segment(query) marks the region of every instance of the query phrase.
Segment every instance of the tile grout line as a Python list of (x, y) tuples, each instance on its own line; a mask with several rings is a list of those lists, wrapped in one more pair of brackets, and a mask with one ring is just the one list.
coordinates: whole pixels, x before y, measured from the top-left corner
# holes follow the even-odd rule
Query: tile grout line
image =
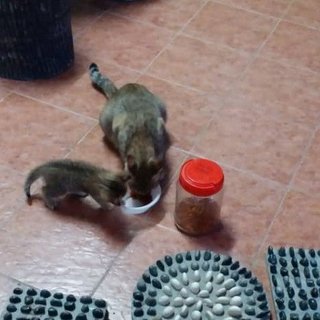
[[(129, 15), (124, 14), (115, 12), (112, 12), (112, 8), (105, 11), (104, 13), (123, 18), (129, 21), (135, 22), (159, 29), (165, 31), (172, 32), (175, 38), (175, 34), (180, 32), (183, 27), (184, 29), (184, 25), (189, 23), (198, 12), (199, 11), (206, 5), (207, 2), (211, 1), (209, 0), (205, 0), (206, 3), (205, 3), (201, 6), (200, 10), (197, 9), (196, 11), (188, 21), (179, 28), (176, 30), (171, 29), (167, 27), (163, 27), (155, 24), (151, 22), (139, 19), (137, 19)], [(177, 7), (178, 11), (183, 7), (183, 3), (182, 2), (178, 8)]]
[(157, 224), (156, 227), (175, 233), (180, 234), (180, 232), (175, 226), (175, 224), (172, 225), (172, 227), (169, 227), (165, 225), (162, 225), (160, 221), (160, 224)]
[[(243, 78), (248, 70), (257, 58), (264, 46), (273, 34), (284, 17), (287, 13), (294, 2), (294, 0), (292, 0), (283, 13), (280, 17), (278, 17), (277, 21), (272, 29), (265, 39), (261, 44), (257, 50), (252, 54), (252, 57), (244, 69), (240, 74), (233, 85), (229, 90), (229, 94), (224, 96), (220, 100), (222, 103), (226, 101), (229, 95), (234, 91), (236, 86)], [(257, 179), (258, 178), (262, 179), (267, 182), (274, 186), (276, 182), (267, 178), (256, 175), (250, 171), (243, 170), (220, 162), (223, 165), (230, 168), (242, 173), (253, 177)], [(189, 154), (196, 154), (194, 150), (197, 143), (206, 130), (208, 129), (212, 122), (213, 115), (208, 125), (200, 132), (195, 140), (193, 145), (189, 151), (184, 151)], [(257, 254), (253, 256), (252, 260), (253, 265), (255, 264), (256, 256), (261, 249), (260, 249), (264, 241), (263, 241), (261, 245), (258, 245)], [(280, 207), (286, 197), (288, 190), (287, 188), (280, 203), (279, 207), (276, 211), (276, 214), (280, 208)], [(269, 230), (268, 228), (266, 235), (267, 236)], [(219, 110), (220, 110), (224, 107), (220, 107)], [(306, 148), (304, 152), (307, 152)], [(290, 186), (291, 179), (289, 183)]]
[[(225, 95), (221, 98), (220, 102), (222, 104), (227, 101), (228, 97), (232, 95), (236, 88), (237, 84), (241, 82), (245, 76), (248, 69), (250, 68), (257, 58), (259, 56), (260, 52), (266, 43), (273, 34), (276, 29), (281, 21), (282, 16), (284, 16), (289, 9), (294, 0), (291, 0), (291, 2), (283, 13), (283, 15), (277, 19), (275, 20), (277, 21), (274, 26), (266, 37), (265, 39), (260, 45), (251, 55), (251, 59), (248, 59), (248, 60), (247, 64), (243, 70), (236, 78), (234, 82), (230, 88)], [(213, 115), (209, 121), (209, 124), (204, 128), (201, 131), (195, 139), (194, 143), (191, 148), (192, 153), (195, 148), (197, 143), (200, 139), (204, 133), (210, 126), (213, 120)], [(222, 108), (221, 106), (217, 111), (221, 110)]]
[(3, 169), (11, 171), (18, 175), (22, 175), (23, 177), (24, 173), (24, 172), (11, 167), (7, 164), (3, 163), (0, 163), (0, 169)]
[[(192, 16), (184, 25), (180, 30), (177, 31), (169, 41), (151, 61), (145, 68), (143, 68), (141, 73), (137, 77), (138, 80), (149, 68), (152, 64), (166, 49), (176, 38), (179, 34), (183, 32), (184, 29), (188, 24), (198, 13), (206, 4), (208, 0), (203, 3), (203, 4)], [(91, 293), (93, 296), (101, 284), (107, 276), (109, 273), (112, 267), (115, 263), (120, 254), (130, 245), (131, 241), (129, 241), (127, 245), (123, 248), (113, 260), (112, 262), (105, 272), (100, 280), (93, 289)], [(91, 131), (96, 126), (93, 126), (87, 133), (87, 134), (80, 139), (77, 144), (85, 138)], [(170, 180), (169, 184), (172, 183), (173, 178), (175, 175), (178, 169), (177, 168), (175, 172), (173, 175)], [(104, 14), (111, 14), (113, 13), (104, 12), (100, 17), (94, 21), (98, 21)], [(120, 16), (122, 17), (132, 21), (136, 21), (136, 20), (129, 19), (131, 18)], [(193, 89), (193, 91), (199, 91), (189, 87), (186, 89)], [(66, 157), (73, 151), (71, 151), (64, 157)], [(141, 21), (137, 21), (137, 22), (141, 23)], [(179, 86), (183, 87), (185, 86), (181, 85)], [(113, 14), (115, 17), (116, 15), (117, 14)], [(173, 230), (167, 229), (171, 231)]]
[[(109, 64), (123, 70), (120, 71), (123, 71), (135, 73), (137, 74), (136, 79), (142, 75), (142, 71), (137, 69), (135, 69), (125, 65), (122, 65), (113, 60), (109, 58), (105, 58), (103, 62), (105, 64)], [(89, 66), (87, 66), (86, 70), (81, 76), (81, 77), (85, 75), (86, 74), (88, 75), (88, 79), (89, 77), (88, 72)], [(95, 60), (94, 57), (93, 60)], [(100, 58), (99, 60), (101, 60)]]
[(8, 218), (4, 220), (2, 221), (4, 221), (0, 228), (0, 230), (6, 229), (6, 228), (12, 221), (16, 215), (18, 215), (21, 210), (22, 210), (26, 203), (26, 199), (17, 200), (16, 205), (12, 207), (10, 207), (10, 210), (11, 212)]
[[(109, 58), (106, 58), (103, 63), (110, 64), (117, 67), (121, 69), (124, 69), (124, 71), (129, 72), (137, 73), (139, 77), (140, 76), (142, 75), (142, 71), (137, 69), (135, 69), (125, 65), (122, 65), (116, 62), (116, 61)], [(87, 67), (87, 71), (88, 73), (88, 69)], [(89, 74), (88, 77), (89, 79)], [(100, 58), (99, 60), (101, 60)]]
[[(221, 48), (229, 49), (237, 53), (242, 54), (250, 55), (250, 52), (236, 48), (231, 47), (222, 43), (216, 43), (212, 41), (205, 39), (198, 39), (195, 35), (184, 33), (185, 26), (183, 26), (173, 37), (168, 43), (172, 43), (177, 36), (181, 34), (192, 39), (196, 39), (208, 44), (214, 44)], [(320, 75), (320, 73), (311, 69), (297, 66), (283, 61), (278, 61), (275, 59), (268, 57), (262, 57), (266, 60), (274, 62), (277, 62), (282, 65), (294, 68), (301, 71), (314, 73), (316, 75)], [(170, 29), (157, 26), (151, 23), (149, 23), (120, 14), (110, 12), (110, 9), (104, 11), (101, 15), (107, 14), (124, 18), (128, 20), (140, 23), (145, 23), (145, 24), (170, 31)], [(139, 74), (136, 78), (136, 81), (144, 75), (146, 74), (145, 69), (150, 67), (147, 66), (141, 70), (137, 70), (117, 63), (115, 61), (109, 60), (108, 63), (117, 66)], [(152, 74), (153, 75), (148, 75), (160, 80), (162, 80), (175, 85), (204, 94), (207, 94), (207, 92), (188, 86), (181, 84), (181, 83), (166, 79)], [(212, 2), (216, 2), (230, 7), (234, 7), (231, 5), (225, 4), (220, 2), (219, 0), (215, 0)], [(237, 8), (254, 13), (259, 13), (259, 12), (247, 10), (245, 8), (237, 7), (235, 6)], [(281, 19), (281, 17), (270, 16), (266, 16), (273, 18), (275, 21)], [(159, 56), (169, 44), (167, 44), (155, 58)], [(290, 3), (283, 14), (283, 17), (289, 9)], [(190, 21), (186, 22), (187, 26)], [(208, 4), (211, 0), (207, 0)], [(192, 16), (189, 20), (193, 20)], [(152, 64), (153, 60), (149, 63)], [(245, 70), (241, 74), (246, 71), (247, 67)], [(206, 2), (205, 4), (201, 7), (205, 6)], [(295, 22), (287, 21), (293, 23)], [(248, 64), (252, 65), (250, 62)], [(277, 24), (278, 26), (279, 20)]]
[(11, 95), (12, 95), (13, 92), (9, 90), (8, 91), (0, 100), (0, 104), (2, 102)]
[[(314, 130), (314, 126), (308, 125), (303, 124), (305, 123), (300, 123), (296, 120), (292, 120), (290, 119), (286, 121), (286, 122), (291, 125), (299, 125), (303, 130), (311, 132)], [(212, 116), (209, 121), (210, 121), (209, 125), (199, 133), (195, 140), (194, 144), (192, 146), (189, 151), (181, 149), (185, 152), (188, 152), (195, 153), (194, 150), (196, 146), (197, 141), (199, 141), (199, 137), (201, 138), (206, 129), (209, 128), (212, 123), (213, 119), (214, 116)], [(224, 96), (220, 97), (219, 96), (215, 96), (217, 100), (218, 101), (223, 104), (224, 102), (225, 104), (228, 100), (229, 96), (232, 96), (234, 92), (234, 88), (231, 88), (228, 93), (228, 96)], [(258, 108), (259, 109), (264, 108), (261, 103), (252, 102), (249, 100), (245, 100), (247, 99), (243, 96), (241, 95), (237, 98), (243, 102), (249, 103), (253, 106)], [(214, 111), (216, 112), (220, 112), (219, 111), (224, 108), (223, 106), (216, 108), (218, 109)], [(270, 117), (272, 119), (278, 119), (276, 115), (271, 114)], [(232, 167), (232, 165), (227, 163), (225, 164), (231, 167)], [(255, 173), (250, 170), (247, 171), (250, 172)], [(238, 168), (242, 171), (244, 169)], [(275, 102), (276, 105), (279, 102)], [(257, 176), (261, 176), (258, 173)], [(319, 120), (320, 122), (320, 118), (319, 116)], [(274, 180), (269, 180), (272, 181)]]
[[(173, 36), (168, 42), (158, 53), (142, 71), (142, 75), (147, 75), (148, 70), (149, 70), (152, 65), (162, 54), (164, 52), (171, 46), (178, 36), (182, 34), (189, 24), (209, 2), (209, 0), (205, 0), (193, 14), (182, 26)], [(207, 95), (209, 94), (204, 92), (202, 92)], [(182, 87), (184, 85), (178, 84)], [(153, 77), (152, 73), (150, 76)], [(190, 149), (191, 150), (192, 149), (192, 145)], [(167, 81), (168, 83), (168, 80), (164, 80)]]
[(144, 75), (145, 74), (146, 74), (152, 65), (162, 54), (164, 52), (171, 46), (178, 36), (182, 34), (185, 29), (188, 25), (198, 14), (205, 6), (209, 1), (210, 0), (205, 0), (203, 4), (199, 6), (199, 7), (193, 14), (182, 26), (172, 37), (167, 43), (155, 56), (146, 67), (144, 67), (142, 71)]
[[(166, 31), (170, 31), (174, 33), (175, 31), (169, 28), (160, 26), (153, 23), (132, 17), (132, 16), (117, 12), (112, 12), (113, 8), (108, 8), (106, 9), (100, 9), (103, 11), (96, 17), (85, 27), (74, 35), (74, 39), (78, 38), (82, 34), (86, 31), (96, 22), (104, 15), (110, 15), (118, 17), (125, 19), (129, 21), (135, 22)], [(213, 3), (217, 3), (230, 8), (237, 9), (250, 13), (255, 14), (262, 16), (266, 18), (277, 20), (283, 14), (279, 14), (278, 16), (265, 13), (253, 9), (247, 8), (237, 5), (222, 2), (221, 0), (208, 0), (208, 3), (212, 2)], [(319, 32), (319, 28), (311, 26), (310, 25), (283, 18), (284, 21), (311, 29), (318, 30)], [(184, 5), (182, 3), (178, 10)], [(287, 11), (286, 7), (283, 11)], [(286, 5), (289, 6), (290, 4)], [(84, 7), (86, 6), (81, 6)]]
[(168, 28), (159, 26), (150, 22), (134, 18), (130, 16), (115, 12), (112, 12), (106, 11), (105, 14), (108, 14), (112, 16), (122, 18), (131, 22), (135, 22), (140, 24), (143, 25), (164, 31), (174, 33), (176, 32)]
[[(255, 107), (258, 109), (265, 109), (265, 108), (261, 102), (256, 102), (246, 98), (243, 94), (239, 94), (237, 97), (237, 100), (242, 102), (243, 103), (249, 104), (253, 107)], [(312, 132), (314, 129), (314, 125), (309, 124), (301, 123), (297, 120), (290, 119), (286, 119), (286, 123), (297, 126), (298, 125), (304, 130)], [(273, 120), (278, 120), (279, 118), (277, 115), (269, 114), (269, 117)], [(276, 101), (272, 103), (277, 106), (281, 107), (281, 103), (277, 101)], [(231, 98), (231, 102), (233, 102), (235, 101), (233, 97)], [(320, 113), (318, 117), (320, 121)]]
[[(191, 39), (200, 41), (206, 44), (210, 45), (214, 45), (218, 48), (227, 49), (241, 55), (249, 55), (247, 56), (253, 55), (255, 51), (251, 52), (241, 49), (230, 46), (223, 43), (217, 43), (217, 42), (202, 38), (198, 38), (196, 35), (188, 33), (183, 32), (182, 35)], [(262, 58), (268, 61), (275, 62), (281, 65), (292, 68), (302, 71), (307, 72), (309, 72), (318, 76), (320, 76), (320, 71), (316, 71), (307, 67), (299, 66), (292, 64), (291, 63), (286, 61), (280, 60), (267, 56), (262, 56)], [(281, 20), (284, 21), (286, 20)]]
[[(222, 161), (218, 161), (221, 166), (234, 170), (240, 173), (261, 181), (268, 184), (269, 185), (277, 188), (284, 189), (286, 185), (280, 182), (268, 178), (255, 173), (250, 170), (243, 169), (232, 165)], [(197, 153), (192, 151), (187, 151), (178, 147), (172, 147), (179, 151), (183, 152), (191, 156), (199, 157), (203, 157), (203, 155)]]
[(268, 237), (277, 217), (281, 214), (284, 204), (285, 201), (291, 189), (295, 179), (299, 171), (302, 166), (305, 159), (314, 141), (318, 128), (315, 128), (312, 133), (304, 149), (301, 157), (299, 161), (296, 165), (294, 171), (290, 180), (287, 186), (284, 194), (280, 201), (278, 208), (277, 208), (270, 224), (267, 230), (260, 243), (256, 252), (253, 257), (253, 265), (256, 266), (259, 255)]
[[(267, 15), (257, 11), (251, 10), (245, 8), (224, 3), (217, 0), (207, 0), (197, 11), (173, 36), (169, 41), (169, 42), (150, 63), (151, 65), (157, 57), (175, 40), (178, 35), (183, 35), (192, 39), (199, 40), (205, 43), (210, 44), (214, 44), (218, 47), (228, 49), (240, 54), (244, 54), (249, 55), (253, 53), (237, 48), (232, 47), (222, 43), (218, 43), (205, 39), (200, 39), (195, 35), (183, 32), (187, 26), (197, 14), (207, 3), (214, 2), (228, 7), (235, 8), (252, 13), (258, 14), (266, 17), (271, 18), (276, 21), (279, 20), (284, 21), (301, 26), (319, 31), (319, 29), (311, 27), (288, 20), (284, 19), (284, 18), (291, 6), (296, 0), (293, 0), (287, 7), (284, 11), (282, 15), (277, 16)], [(88, 26), (80, 33), (84, 33), (92, 24), (101, 19), (103, 15), (110, 15), (120, 17), (129, 21), (135, 22), (143, 24), (164, 30), (175, 33), (171, 29), (163, 27), (158, 26), (152, 23), (130, 17), (122, 14), (110, 12), (111, 9), (108, 9), (103, 12)], [(282, 64), (286, 66), (293, 67), (304, 71), (308, 71), (316, 74), (320, 74), (320, 72), (315, 71), (309, 68), (299, 67), (292, 64), (267, 57), (262, 57), (268, 60)], [(139, 72), (141, 77), (149, 68), (149, 65), (148, 65), (140, 71), (129, 67), (118, 64), (111, 60), (110, 59), (110, 63), (111, 63), (119, 67), (126, 68), (130, 71)], [(77, 33), (77, 36), (73, 38), (76, 40), (78, 37), (79, 33)], [(199, 90), (198, 89), (190, 87), (189, 89)], [(169, 80), (160, 78), (158, 79), (169, 81)], [(181, 85), (180, 83), (176, 83), (174, 84)], [(278, 25), (279, 21), (275, 24)]]
[(14, 277), (7, 275), (7, 274), (0, 271), (0, 275), (6, 278), (7, 278), (7, 280), (14, 282), (18, 283), (16, 284), (21, 284), (28, 287), (39, 289), (39, 288), (28, 283), (29, 282), (22, 281)]
[(195, 34), (183, 31), (181, 34), (185, 37), (195, 40), (200, 41), (206, 44), (213, 45), (215, 45), (216, 48), (221, 49), (226, 49), (232, 51), (241, 55), (245, 55), (250, 56), (255, 51), (247, 50), (249, 51), (246, 50), (234, 47), (231, 46), (222, 42), (220, 42), (204, 38), (205, 37), (197, 37), (197, 35)]
[(310, 195), (310, 192), (301, 187), (292, 186), (291, 189), (291, 191), (295, 191), (296, 192), (301, 193), (311, 198), (319, 199), (318, 195), (314, 196), (316, 195)]
[[(96, 17), (94, 21), (88, 26), (74, 37), (75, 42), (75, 44), (77, 39), (95, 23), (101, 19), (104, 15), (110, 15), (115, 17), (119, 17), (129, 21), (134, 22), (151, 27), (172, 33), (173, 35), (169, 41), (161, 50), (151, 62), (145, 67), (140, 70), (138, 70), (125, 66), (119, 64), (111, 60), (110, 59), (110, 63), (114, 64), (115, 66), (127, 68), (128, 70), (136, 72), (140, 74), (138, 78), (144, 74), (146, 68), (153, 63), (154, 60), (162, 53), (163, 49), (167, 47), (169, 43), (171, 43), (176, 38), (176, 34), (180, 32), (180, 29), (176, 32), (168, 28), (158, 26), (152, 23), (147, 22), (142, 20), (136, 19), (129, 16), (117, 13), (115, 13), (111, 11), (113, 9), (107, 9), (98, 16), (100, 17)], [(210, 0), (206, 0), (207, 3)], [(189, 23), (189, 19), (188, 21), (185, 23)]]
[[(112, 268), (115, 264), (119, 256), (128, 248), (131, 243), (133, 239), (131, 239), (118, 253), (114, 258), (111, 264), (110, 264), (105, 272), (101, 278), (96, 284), (93, 288), (90, 295), (93, 296), (97, 291), (110, 272)], [(164, 229), (171, 232), (178, 233), (179, 231), (173, 228), (170, 228), (161, 224), (161, 222), (155, 225), (155, 228)], [(169, 184), (171, 184), (174, 176), (174, 174), (171, 179)], [(145, 233), (149, 230), (147, 229), (145, 230), (143, 230), (142, 233)], [(152, 225), (151, 221), (150, 223), (150, 227)]]
[[(110, 15), (120, 17), (127, 20), (138, 23), (143, 24), (164, 30), (173, 32), (175, 32), (168, 28), (158, 26), (152, 23), (130, 17), (123, 14), (116, 13), (110, 12), (111, 9), (107, 9), (98, 16), (100, 17), (96, 17), (92, 23), (84, 29), (76, 34), (74, 38), (75, 40), (83, 33), (89, 28), (104, 15)], [(299, 23), (285, 19), (284, 18), (290, 8), (291, 4), (295, 2), (295, 0), (292, 0), (292, 3), (285, 9), (283, 14), (278, 16), (267, 15), (257, 11), (252, 10), (237, 6), (235, 6), (221, 2), (218, 0), (207, 0), (207, 3), (212, 2), (218, 3), (225, 6), (238, 9), (252, 13), (258, 14), (276, 20), (281, 20), (315, 30), (319, 31), (319, 29)], [(218, 43), (205, 39), (200, 39), (195, 35), (183, 32), (185, 28), (183, 25), (182, 30), (178, 30), (171, 40), (168, 42), (173, 42), (178, 35), (183, 35), (188, 37), (192, 39), (199, 40), (205, 43), (210, 44), (214, 44), (221, 48), (229, 49), (240, 54), (250, 55), (250, 52), (237, 48), (232, 47), (222, 43)], [(311, 69), (302, 67), (296, 66), (292, 64), (274, 59), (269, 57), (263, 57), (264, 59), (279, 63), (289, 67), (293, 67), (304, 71), (308, 71), (319, 75), (320, 73)], [(137, 72), (142, 74), (140, 76), (144, 74), (145, 70), (148, 66), (142, 69), (141, 71), (115, 63), (115, 62), (110, 60), (110, 62), (117, 66), (121, 67), (126, 68), (131, 71)], [(192, 16), (186, 23), (188, 25), (193, 18)], [(179, 82), (175, 84), (181, 85)], [(160, 78), (162, 80), (169, 80)], [(191, 89), (198, 90), (193, 88)]]
[(207, 96), (208, 94), (208, 93), (199, 89), (182, 84), (183, 83), (175, 82), (175, 81), (163, 78), (157, 75), (151, 74), (145, 74), (141, 73), (138, 78), (137, 80), (139, 80), (141, 77), (146, 76), (160, 80), (166, 82), (175, 86), (181, 87), (181, 88), (192, 91), (197, 93), (202, 94)]
[(219, 4), (232, 8), (234, 8), (249, 12), (250, 13), (257, 14), (263, 16), (267, 18), (279, 19), (281, 17), (282, 21), (301, 26), (306, 28), (311, 29), (318, 31), (320, 31), (320, 27), (316, 27), (300, 22), (286, 18), (285, 17), (288, 12), (290, 8), (297, 0), (291, 0), (293, 1), (286, 6), (288, 7), (284, 9), (285, 15), (281, 14), (277, 16), (270, 15), (256, 10), (243, 7), (240, 5), (231, 4), (223, 2), (220, 0), (208, 0), (211, 2), (219, 3)]
[(291, 7), (297, 0), (293, 0), (292, 2), (287, 5), (287, 8), (284, 9), (285, 15), (281, 14), (277, 15), (279, 16), (272, 15), (251, 9), (243, 7), (240, 5), (231, 4), (223, 2), (220, 0), (208, 0), (211, 2), (219, 3), (219, 4), (232, 8), (234, 8), (249, 12), (250, 13), (257, 14), (263, 16), (267, 18), (272, 18), (276, 20), (282, 17), (282, 21), (301, 26), (306, 28), (311, 29), (318, 31), (320, 31), (320, 27), (316, 27), (300, 22), (286, 18), (285, 17), (288, 12), (288, 7)]
[(57, 105), (53, 104), (50, 103), (40, 99), (30, 96), (22, 92), (13, 90), (12, 93), (13, 93), (22, 97), (30, 99), (37, 102), (45, 105), (51, 108), (66, 112), (87, 120), (93, 121), (96, 123), (99, 121), (95, 118), (79, 113), (74, 111), (67, 108), (61, 107)]
[[(221, 98), (221, 102), (226, 101), (228, 96), (233, 92), (238, 82), (242, 80), (245, 75), (247, 71), (258, 57), (260, 53), (264, 46), (273, 34), (282, 20), (289, 10), (295, 1), (296, 0), (291, 0), (286, 9), (281, 16), (279, 16), (278, 20), (266, 38), (259, 47), (253, 55), (251, 61), (249, 61), (247, 65), (233, 85), (233, 87), (229, 90), (229, 94)], [(298, 169), (301, 167), (297, 165), (297, 169), (294, 172), (291, 178), (284, 194), (280, 201), (279, 206), (275, 213), (272, 221), (267, 231), (263, 240), (257, 248), (257, 253), (253, 255), (252, 262), (255, 266), (257, 257), (260, 251), (263, 244), (267, 237), (272, 225), (275, 218), (281, 209), (282, 206), (287, 195), (289, 186), (291, 187), (294, 178), (298, 171)], [(244, 171), (241, 169), (225, 164), (221, 163), (221, 164), (240, 172), (245, 174), (250, 175), (256, 178), (259, 177), (270, 183), (274, 185), (274, 181), (260, 176), (255, 174), (250, 171)], [(199, 133), (198, 137), (195, 141), (189, 153), (196, 154), (194, 151), (196, 144), (199, 140), (207, 128), (211, 125), (213, 117), (212, 117), (207, 127)], [(303, 153), (301, 163), (297, 163), (301, 165), (307, 152), (307, 148), (311, 145), (313, 138), (311, 138), (308, 144)], [(314, 129), (314, 133), (310, 136), (313, 137), (317, 129)], [(221, 106), (219, 110), (222, 108)]]
[(85, 134), (72, 146), (70, 151), (69, 151), (62, 157), (65, 159), (74, 151), (75, 147), (81, 143), (95, 128), (98, 127), (98, 124), (94, 124), (93, 126), (89, 128)]
[(316, 31), (320, 31), (320, 27), (314, 27), (310, 25), (304, 24), (306, 23), (299, 22), (292, 20), (289, 19), (284, 17), (283, 20), (283, 21), (293, 24), (303, 27), (308, 28), (306, 29), (311, 29)]
[[(101, 284), (103, 280), (108, 274), (109, 271), (122, 251), (126, 249), (126, 247), (130, 244), (131, 240), (128, 245), (123, 248), (119, 253), (114, 259), (114, 260), (111, 264), (109, 269), (106, 271), (98, 285), (96, 287), (95, 286), (92, 295), (96, 291)], [(98, 125), (96, 124), (91, 128), (88, 131), (75, 145), (79, 144), (86, 136), (90, 134), (90, 132)], [(186, 153), (190, 153), (190, 151), (186, 151), (182, 149), (176, 148), (177, 150), (181, 150), (185, 152)], [(164, 228), (169, 230), (174, 231), (174, 230), (167, 228), (164, 227)], [(68, 112), (68, 110), (61, 109), (63, 110)], [(35, 99), (31, 97), (31, 99), (38, 100), (36, 99)], [(79, 114), (75, 113), (76, 114), (81, 116), (81, 114)], [(19, 95), (23, 95), (21, 94), (19, 93)], [(51, 105), (49, 104), (49, 106), (53, 106)], [(237, 170), (240, 170), (238, 169), (234, 168)], [(161, 225), (158, 227), (162, 227)], [(42, 102), (41, 100), (38, 101)], [(56, 108), (60, 109), (59, 107)], [(71, 150), (69, 153), (72, 152)], [(164, 81), (169, 81), (167, 80), (166, 80)], [(10, 92), (9, 96), (11, 94)], [(103, 15), (105, 12), (102, 14)], [(138, 77), (139, 78), (141, 75)], [(307, 149), (306, 152), (307, 154)], [(47, 102), (46, 104), (48, 104)], [(75, 112), (71, 112), (73, 113)], [(259, 53), (258, 54), (259, 56)]]
[[(236, 78), (234, 82), (228, 91), (220, 100), (221, 104), (225, 103), (227, 101), (228, 97), (232, 95), (234, 92), (236, 88), (237, 84), (241, 82), (245, 76), (247, 71), (252, 65), (255, 61), (259, 55), (262, 49), (267, 42), (273, 34), (281, 21), (282, 17), (286, 15), (287, 12), (290, 8), (294, 0), (291, 0), (290, 4), (288, 5), (286, 9), (283, 13), (277, 20), (277, 21), (274, 26), (259, 47), (252, 53), (251, 58), (252, 59), (249, 59), (247, 64), (244, 69)], [(191, 153), (193, 153), (195, 149), (197, 143), (201, 138), (205, 131), (209, 128), (213, 121), (213, 116), (212, 116), (207, 126), (201, 130), (195, 139), (195, 140), (190, 150)], [(223, 108), (222, 106), (218, 108), (217, 112)]]
[[(275, 16), (252, 9), (243, 7), (240, 5), (231, 4), (223, 2), (220, 0), (210, 0), (210, 2), (214, 3), (218, 3), (225, 6), (230, 8), (242, 10), (248, 12), (248, 13), (257, 14), (264, 17), (268, 18), (272, 18), (276, 20), (277, 19), (282, 15), (280, 14), (279, 16)], [(283, 10), (285, 11), (287, 8)]]
[(269, 40), (271, 38), (281, 22), (283, 18), (287, 13), (295, 0), (291, 0), (291, 1), (284, 12), (276, 19), (277, 21), (265, 39), (253, 54), (250, 60), (242, 72), (237, 80), (239, 82), (243, 79), (246, 74), (248, 70), (258, 58), (263, 48)]
[[(262, 240), (257, 247), (257, 251), (252, 258), (252, 264), (254, 267), (257, 263), (257, 260), (260, 252), (267, 238), (276, 218), (280, 213), (283, 207), (284, 203), (292, 184), (295, 177), (306, 155), (308, 149), (311, 145), (314, 136), (317, 129), (314, 129), (308, 142), (303, 152), (300, 160), (293, 171), (291, 178), (279, 203), (278, 207), (275, 211), (270, 224)], [(295, 1), (296, 0), (291, 0), (286, 9), (278, 19), (278, 20), (269, 34), (257, 50), (253, 55), (251, 60), (246, 67), (239, 78), (239, 82), (245, 77), (246, 73), (253, 63), (256, 61), (265, 45), (272, 36), (279, 25), (288, 12)]]
[(90, 295), (93, 296), (99, 288), (104, 280), (105, 280), (111, 270), (111, 269), (115, 264), (119, 256), (128, 248), (132, 241), (132, 240), (133, 239), (129, 240), (127, 244), (124, 245), (124, 246), (113, 259), (109, 266), (108, 266), (106, 270), (100, 279), (101, 280), (98, 280), (96, 284), (91, 291)]
[[(168, 191), (172, 183), (174, 183), (174, 182), (177, 177), (178, 173), (180, 169), (180, 166), (178, 165), (175, 170), (172, 174), (168, 182), (166, 187), (167, 187)], [(182, 160), (181, 159), (181, 163), (184, 163), (188, 157), (188, 154), (185, 152), (184, 151), (184, 156)]]
[[(95, 23), (108, 11), (106, 10), (101, 10), (104, 12), (102, 12), (96, 16), (93, 20), (88, 23), (88, 25), (78, 32), (73, 35), (73, 40), (75, 41), (78, 37), (82, 35)], [(71, 18), (72, 20), (72, 16), (71, 14)], [(84, 5), (83, 7), (85, 7)]]
[[(238, 78), (235, 83), (240, 82), (247, 70), (252, 64), (255, 61), (263, 47), (269, 39), (271, 37), (281, 21), (282, 18), (287, 12), (294, 1), (294, 0), (288, 5), (286, 9), (280, 17), (275, 17), (271, 16), (276, 22), (274, 26), (266, 38), (259, 47), (253, 55), (251, 60), (240, 74)], [(141, 76), (145, 75), (148, 70), (153, 63), (172, 43), (180, 34), (184, 34), (184, 30), (187, 26), (193, 19), (203, 8), (211, 0), (209, 0), (204, 3), (184, 25), (167, 44), (158, 54), (144, 70), (143, 74)], [(224, 163), (221, 163), (225, 166), (245, 174), (248, 174), (256, 178), (262, 179), (273, 185), (277, 184), (278, 186), (282, 184), (277, 182), (253, 173), (250, 171), (243, 170)], [(193, 151), (196, 144), (197, 138), (193, 145), (189, 151), (180, 148), (180, 150), (188, 154), (195, 154)], [(235, 51), (239, 53), (245, 54), (246, 52), (227, 46), (221, 45), (221, 47), (227, 48)], [(210, 120), (208, 126), (201, 131), (198, 136), (201, 136), (206, 129), (210, 126), (212, 120)], [(157, 78), (161, 80), (169, 82), (167, 79), (163, 79), (157, 76), (151, 75), (151, 77)], [(227, 100), (227, 95), (217, 100), (223, 101)], [(179, 83), (175, 83), (171, 81), (171, 83), (185, 87), (187, 87)], [(187, 34), (185, 34), (188, 37), (195, 39), (194, 37)], [(204, 42), (211, 43), (213, 42), (203, 40)], [(231, 88), (230, 92), (234, 91)], [(206, 91), (202, 93), (207, 94)], [(220, 107), (219, 110), (223, 108), (224, 107)], [(235, 87), (235, 84), (232, 86)], [(179, 148), (175, 149), (179, 150)]]
[(317, 71), (312, 69), (308, 67), (301, 66), (295, 65), (294, 64), (289, 62), (289, 59), (279, 60), (266, 55), (265, 57), (265, 55), (260, 57), (263, 59), (272, 62), (274, 62), (282, 66), (294, 69), (300, 71), (310, 73), (316, 76), (320, 77), (320, 71)]

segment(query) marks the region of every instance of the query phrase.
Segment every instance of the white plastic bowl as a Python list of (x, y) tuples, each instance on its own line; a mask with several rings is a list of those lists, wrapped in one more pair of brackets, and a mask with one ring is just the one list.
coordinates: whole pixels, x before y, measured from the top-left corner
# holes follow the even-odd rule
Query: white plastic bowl
[(122, 212), (129, 215), (135, 215), (144, 213), (151, 209), (159, 200), (161, 195), (161, 188), (159, 185), (152, 189), (151, 193), (152, 201), (149, 203), (145, 205), (141, 206), (141, 203), (137, 200), (133, 198), (128, 193), (124, 198), (124, 203), (121, 207)]

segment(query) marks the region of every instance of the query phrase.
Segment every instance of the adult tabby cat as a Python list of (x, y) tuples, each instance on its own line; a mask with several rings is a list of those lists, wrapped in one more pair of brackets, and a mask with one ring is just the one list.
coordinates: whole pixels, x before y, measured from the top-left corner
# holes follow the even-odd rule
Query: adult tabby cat
[(125, 168), (130, 174), (131, 178), (128, 182), (132, 192), (138, 195), (148, 195), (155, 184), (159, 182), (160, 177), (164, 167), (165, 156), (170, 144), (169, 137), (165, 127), (166, 117), (166, 107), (159, 97), (150, 92), (145, 86), (135, 83), (129, 83), (118, 89), (111, 80), (101, 74), (96, 64), (92, 63), (89, 68), (90, 72), (90, 77), (94, 85), (100, 89), (106, 95), (108, 99), (100, 115), (100, 125), (108, 141), (118, 150)]

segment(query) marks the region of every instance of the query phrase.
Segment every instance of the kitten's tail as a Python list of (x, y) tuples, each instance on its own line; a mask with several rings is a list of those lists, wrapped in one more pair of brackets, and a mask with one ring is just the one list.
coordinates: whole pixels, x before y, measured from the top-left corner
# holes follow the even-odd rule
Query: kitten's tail
[(28, 175), (25, 181), (24, 187), (24, 191), (27, 197), (29, 198), (31, 197), (30, 190), (31, 186), (36, 180), (42, 176), (44, 167), (45, 166), (41, 165), (33, 169)]
[(117, 88), (112, 81), (108, 78), (102, 75), (98, 67), (95, 63), (92, 63), (89, 67), (89, 72), (90, 78), (94, 85), (95, 85), (99, 88), (98, 89), (102, 90), (105, 95), (109, 98), (111, 98), (118, 90)]

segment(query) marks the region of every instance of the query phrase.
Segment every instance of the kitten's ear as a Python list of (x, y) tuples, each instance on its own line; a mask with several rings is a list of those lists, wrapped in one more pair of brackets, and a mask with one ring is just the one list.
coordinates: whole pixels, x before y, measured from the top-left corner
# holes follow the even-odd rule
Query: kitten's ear
[(129, 171), (132, 172), (136, 170), (137, 169), (137, 165), (135, 160), (133, 156), (132, 155), (128, 155), (127, 158), (127, 166)]

